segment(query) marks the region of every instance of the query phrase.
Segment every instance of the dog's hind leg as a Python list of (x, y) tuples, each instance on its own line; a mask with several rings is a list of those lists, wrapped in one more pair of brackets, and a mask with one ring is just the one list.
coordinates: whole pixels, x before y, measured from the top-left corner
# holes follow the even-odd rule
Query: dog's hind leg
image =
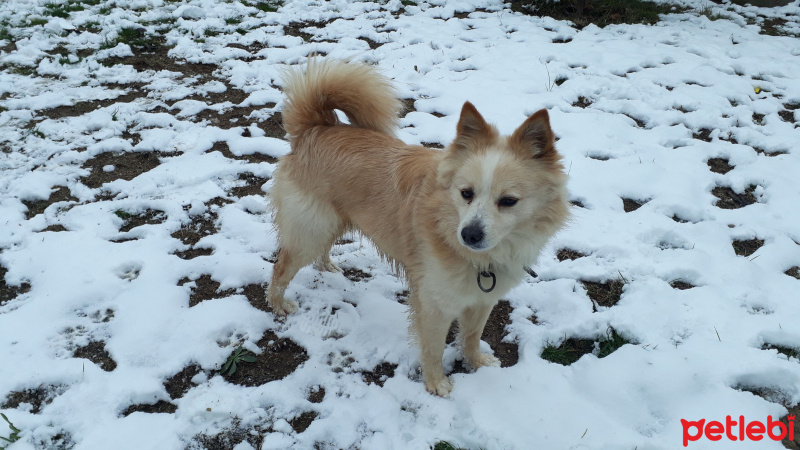
[[(267, 295), (270, 304), (276, 314), (283, 315), (293, 312), (297, 309), (297, 304), (284, 298), (285, 290), (298, 271), (318, 258), (329, 261), (328, 253), (335, 240), (344, 230), (343, 223), (332, 206), (296, 189), (290, 182), (286, 181), (286, 185), (279, 188), (277, 184), (273, 187), (280, 190), (272, 197), (279, 199), (275, 206), (275, 223), (277, 227), (280, 250), (275, 264)], [(282, 187), (289, 188), (283, 191)]]
[(330, 248), (325, 253), (315, 260), (314, 264), (314, 268), (319, 271), (341, 273), (343, 270), (330, 259)]

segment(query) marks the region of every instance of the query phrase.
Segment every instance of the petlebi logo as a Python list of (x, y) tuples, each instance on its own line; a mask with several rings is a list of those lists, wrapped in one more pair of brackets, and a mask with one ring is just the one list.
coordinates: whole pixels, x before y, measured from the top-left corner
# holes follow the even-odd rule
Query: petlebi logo
[(732, 441), (760, 441), (766, 437), (775, 441), (780, 441), (787, 437), (790, 441), (794, 440), (795, 414), (788, 414), (788, 425), (778, 420), (773, 420), (772, 416), (767, 416), (766, 424), (760, 421), (752, 421), (746, 422), (744, 416), (740, 415), (736, 421), (730, 415), (726, 416), (725, 422), (700, 420), (694, 421), (681, 419), (683, 447), (687, 447), (690, 442), (697, 441), (704, 437), (711, 441), (718, 441), (725, 439)]

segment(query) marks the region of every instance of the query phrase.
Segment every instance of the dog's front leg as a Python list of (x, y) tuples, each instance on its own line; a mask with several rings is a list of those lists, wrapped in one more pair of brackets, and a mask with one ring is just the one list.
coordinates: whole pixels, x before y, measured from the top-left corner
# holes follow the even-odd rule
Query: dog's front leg
[(414, 312), (415, 330), (421, 350), (421, 364), (426, 391), (436, 395), (447, 397), (452, 389), (452, 383), (444, 373), (442, 361), (446, 340), (447, 333), (453, 318), (447, 316), (437, 307), (433, 305), (422, 306), (419, 302), (415, 302), (417, 307)]
[(459, 337), (462, 347), (462, 352), (469, 365), (475, 370), (483, 366), (500, 366), (500, 361), (495, 357), (489, 354), (480, 352), (480, 340), (486, 323), (493, 307), (492, 304), (479, 303), (464, 310), (459, 319)]

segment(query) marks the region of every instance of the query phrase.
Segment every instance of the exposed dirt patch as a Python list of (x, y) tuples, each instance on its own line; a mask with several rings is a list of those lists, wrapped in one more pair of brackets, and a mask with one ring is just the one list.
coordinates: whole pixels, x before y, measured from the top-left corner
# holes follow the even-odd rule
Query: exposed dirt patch
[(584, 257), (589, 256), (585, 254), (576, 250), (565, 248), (561, 248), (563, 249), (559, 249), (556, 255), (558, 261), (562, 262), (566, 260), (575, 260)]
[(410, 293), (410, 291), (408, 290), (399, 291), (396, 295), (397, 302), (401, 304), (407, 304)]
[(289, 423), (293, 430), (298, 434), (304, 432), (311, 424), (318, 414), (312, 411), (306, 411), (295, 417), (289, 421)]
[(260, 310), (271, 313), (272, 311), (268, 304), (266, 296), (266, 291), (267, 283), (263, 284), (254, 284), (256, 283), (247, 285), (242, 288), (244, 294), (252, 306)]
[(46, 208), (55, 203), (60, 202), (77, 202), (78, 199), (72, 196), (69, 189), (64, 186), (58, 186), (58, 189), (52, 192), (47, 200), (33, 200), (35, 201), (23, 200), (22, 202), (27, 208), (26, 219), (30, 219), (44, 212)]
[(363, 380), (368, 384), (376, 384), (381, 387), (383, 387), (386, 380), (394, 376), (397, 364), (394, 364), (386, 362), (382, 362), (375, 367), (372, 371), (365, 371), (361, 373)]
[(405, 117), (408, 113), (417, 111), (416, 110), (414, 104), (415, 103), (415, 99), (411, 98), (407, 98), (405, 99), (401, 99), (401, 102), (403, 106), (403, 108), (399, 115), (401, 116), (399, 117)]
[(440, 144), (441, 143), (427, 142), (422, 142), (421, 145), (428, 148), (440, 149), (444, 149), (444, 145)]
[(366, 42), (371, 50), (374, 50), (378, 48), (383, 45), (383, 43), (379, 43), (369, 38), (363, 36), (356, 38), (365, 42)]
[(31, 408), (30, 413), (37, 414), (41, 411), (42, 407), (48, 405), (59, 395), (66, 391), (66, 386), (48, 385), (41, 385), (35, 388), (30, 388), (19, 391), (12, 392), (7, 395), (5, 401), (0, 408), (7, 409), (16, 409), (22, 404), (30, 404)]
[(278, 162), (277, 158), (265, 154), (259, 153), (248, 154), (248, 155), (237, 156), (232, 153), (227, 143), (223, 141), (217, 141), (208, 152), (215, 151), (219, 151), (225, 157), (230, 159), (247, 161), (249, 163), (259, 163), (263, 162), (274, 163)]
[(623, 204), (623, 208), (626, 213), (635, 211), (636, 210), (649, 201), (650, 200), (639, 200), (628, 198), (622, 198)]
[(712, 194), (719, 199), (714, 205), (722, 209), (737, 209), (756, 203), (757, 199), (753, 193), (757, 187), (756, 185), (751, 185), (746, 188), (744, 193), (742, 194), (737, 193), (727, 186), (718, 186), (712, 189)]
[(693, 133), (692, 137), (695, 139), (701, 140), (706, 142), (710, 142), (712, 141), (711, 134), (713, 130), (705, 128), (702, 128), (697, 131)]
[(119, 232), (127, 232), (137, 227), (144, 225), (162, 224), (167, 218), (166, 213), (159, 210), (147, 210), (141, 213), (135, 214), (130, 214), (120, 210), (116, 212), (116, 215), (125, 220), (124, 225), (120, 228)]
[(621, 297), (623, 290), (625, 284), (623, 280), (615, 279), (600, 283), (580, 280), (586, 290), (589, 297), (594, 302), (593, 309), (596, 313), (597, 310), (597, 306), (606, 307), (611, 307), (617, 304)]
[(796, 278), (796, 279), (800, 280), (800, 266), (795, 266), (784, 272), (784, 273), (789, 276)]
[(760, 248), (764, 245), (764, 240), (756, 239), (751, 239), (749, 240), (734, 240), (732, 243), (733, 248), (734, 248), (736, 255), (746, 257), (750, 256), (754, 253)]
[(570, 203), (572, 205), (581, 208), (585, 208), (585, 206), (583, 202), (579, 200), (571, 200)]
[(783, 120), (783, 121), (791, 123), (796, 123), (795, 117), (794, 116), (794, 112), (789, 110), (782, 110), (778, 112), (779, 117)]
[(139, 98), (143, 98), (147, 96), (147, 92), (139, 85), (133, 84), (127, 86), (131, 89), (126, 93), (122, 94), (112, 99), (107, 99), (81, 102), (70, 105), (65, 105), (40, 111), (39, 114), (49, 119), (59, 119), (67, 117), (74, 117), (89, 113), (98, 109), (103, 108), (119, 103), (129, 103), (134, 101)]
[(41, 230), (41, 232), (61, 232), (68, 231), (63, 225), (59, 224), (55, 224), (47, 227)]
[(312, 403), (320, 403), (323, 401), (326, 392), (324, 388), (320, 386), (316, 386), (312, 388), (308, 395), (307, 400)]
[(276, 112), (266, 119), (256, 118), (250, 118), (251, 114), (255, 111), (259, 111), (265, 107), (257, 106), (238, 107), (234, 106), (219, 110), (211, 109), (205, 109), (189, 117), (197, 121), (205, 121), (210, 125), (225, 129), (246, 126), (251, 123), (255, 123), (260, 128), (264, 131), (266, 136), (280, 139), (284, 139), (286, 134), (282, 122), (282, 116), (280, 112)]
[(169, 402), (161, 400), (153, 404), (140, 404), (132, 405), (122, 412), (122, 416), (125, 417), (135, 412), (142, 412), (151, 414), (154, 413), (163, 413), (172, 414), (177, 411), (177, 406)]
[[(210, 275), (205, 274), (194, 280), (195, 286), (191, 288), (189, 303), (190, 308), (191, 307), (195, 306), (203, 301), (227, 297), (235, 294), (235, 289), (228, 289), (223, 291), (219, 291), (220, 283), (212, 279)], [(191, 281), (189, 278), (184, 278), (178, 281), (178, 285), (181, 286)]]
[(87, 345), (76, 349), (73, 353), (73, 357), (87, 359), (99, 366), (103, 370), (109, 372), (114, 370), (117, 365), (105, 348), (105, 342), (101, 341), (92, 341)]
[(769, 151), (756, 146), (752, 146), (753, 150), (757, 152), (756, 153), (770, 157), (773, 157), (785, 154), (789, 153), (788, 152), (783, 150)]
[(17, 286), (6, 284), (5, 277), (8, 270), (4, 267), (0, 265), (0, 305), (2, 305), (18, 296), (18, 295), (26, 293), (30, 291), (31, 287), (30, 283), (23, 283)]
[(734, 169), (735, 166), (729, 164), (729, 160), (724, 158), (712, 158), (707, 161), (708, 167), (712, 172), (720, 174), (725, 174)]
[(371, 279), (372, 275), (355, 268), (343, 268), (343, 272), (344, 276), (354, 282), (358, 282)]
[[(99, 188), (104, 184), (118, 179), (131, 180), (144, 173), (156, 167), (160, 164), (158, 152), (126, 152), (122, 153), (104, 152), (85, 162), (82, 168), (91, 170), (91, 174), (79, 180), (89, 188)], [(106, 172), (103, 167), (113, 166), (113, 170)]]
[(573, 107), (577, 107), (585, 109), (586, 108), (590, 106), (593, 102), (593, 100), (584, 96), (579, 96), (577, 101), (573, 103), (572, 104)]
[(202, 368), (194, 364), (186, 367), (179, 372), (168, 379), (164, 382), (164, 386), (170, 397), (173, 400), (183, 397), (191, 388), (195, 386), (191, 381), (193, 377), (202, 372)]
[(118, 57), (111, 57), (98, 62), (106, 66), (123, 65), (130, 65), (138, 72), (151, 70), (156, 72), (164, 70), (172, 72), (182, 73), (185, 77), (192, 76), (199, 76), (202, 78), (210, 78), (218, 66), (211, 64), (204, 64), (180, 62), (169, 57), (168, 54), (170, 47), (163, 45), (159, 42), (156, 42), (148, 48), (137, 48), (133, 45), (134, 56)]
[(296, 368), (308, 359), (305, 349), (293, 341), (287, 338), (279, 338), (269, 329), (256, 345), (264, 351), (259, 355), (255, 355), (256, 362), (240, 364), (234, 374), (225, 377), (230, 383), (252, 387), (262, 385), (269, 382), (282, 379), (296, 370)]
[(764, 122), (765, 114), (761, 114), (757, 113), (754, 112), (752, 115), (752, 119), (754, 124), (759, 125), (764, 125)]
[(668, 284), (674, 289), (683, 290), (685, 290), (691, 289), (697, 286), (681, 280), (674, 280)]
[(235, 187), (230, 190), (231, 195), (239, 198), (251, 195), (260, 196), (266, 195), (262, 189), (262, 186), (269, 181), (269, 178), (260, 177), (248, 172), (246, 172), (239, 175), (238, 179), (245, 182), (244, 186)]
[(481, 338), (490, 345), (494, 352), (494, 356), (498, 358), (501, 363), (501, 367), (509, 367), (515, 365), (519, 358), (517, 342), (510, 342), (502, 340), (508, 335), (505, 326), (511, 323), (510, 314), (513, 310), (509, 302), (505, 300), (500, 300), (491, 313), (488, 319)]
[(677, 214), (675, 214), (670, 218), (674, 221), (678, 223), (687, 223), (690, 221), (677, 216)]
[(790, 440), (787, 432), (787, 437), (782, 440), (784, 447), (791, 450), (800, 450), (800, 420), (796, 420), (800, 417), (800, 403), (793, 406), (787, 407), (788, 411), (787, 415), (780, 418), (780, 421), (788, 427), (789, 423), (788, 416), (791, 415), (795, 418), (794, 423), (794, 440)]
[(216, 220), (218, 219), (217, 208), (233, 202), (229, 200), (221, 197), (217, 197), (205, 203), (207, 210), (205, 213), (194, 216), (191, 222), (182, 226), (179, 230), (171, 234), (171, 237), (178, 239), (186, 245), (195, 246), (203, 237), (217, 233)]
[(213, 254), (213, 248), (196, 248), (192, 248), (184, 251), (175, 252), (175, 255), (182, 259), (187, 260), (193, 259), (197, 257), (204, 256), (208, 256)]
[[(265, 432), (271, 431), (257, 426), (251, 429), (241, 428), (238, 422), (232, 427), (214, 435), (196, 435), (193, 439), (188, 449), (222, 450), (230, 450), (243, 442), (246, 442), (255, 449), (261, 449), (263, 442)], [(255, 434), (250, 432), (255, 430)]]
[(322, 29), (334, 20), (329, 20), (327, 21), (309, 21), (293, 22), (283, 27), (284, 34), (286, 35), (299, 37), (307, 42), (313, 41), (322, 42), (315, 39), (314, 35), (303, 30), (309, 28), (317, 28)]

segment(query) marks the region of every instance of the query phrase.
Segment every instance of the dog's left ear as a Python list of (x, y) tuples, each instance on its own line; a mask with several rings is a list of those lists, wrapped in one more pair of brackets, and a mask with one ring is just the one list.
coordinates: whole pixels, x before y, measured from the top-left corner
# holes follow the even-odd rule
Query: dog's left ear
[(456, 138), (453, 143), (457, 149), (462, 150), (479, 148), (486, 145), (497, 137), (497, 132), (492, 126), (488, 124), (472, 103), (468, 102), (464, 103), (457, 126)]
[(526, 157), (531, 157), (535, 159), (545, 158), (557, 156), (554, 143), (555, 137), (550, 125), (548, 110), (541, 109), (528, 118), (522, 125), (515, 130), (510, 139), (512, 146)]

